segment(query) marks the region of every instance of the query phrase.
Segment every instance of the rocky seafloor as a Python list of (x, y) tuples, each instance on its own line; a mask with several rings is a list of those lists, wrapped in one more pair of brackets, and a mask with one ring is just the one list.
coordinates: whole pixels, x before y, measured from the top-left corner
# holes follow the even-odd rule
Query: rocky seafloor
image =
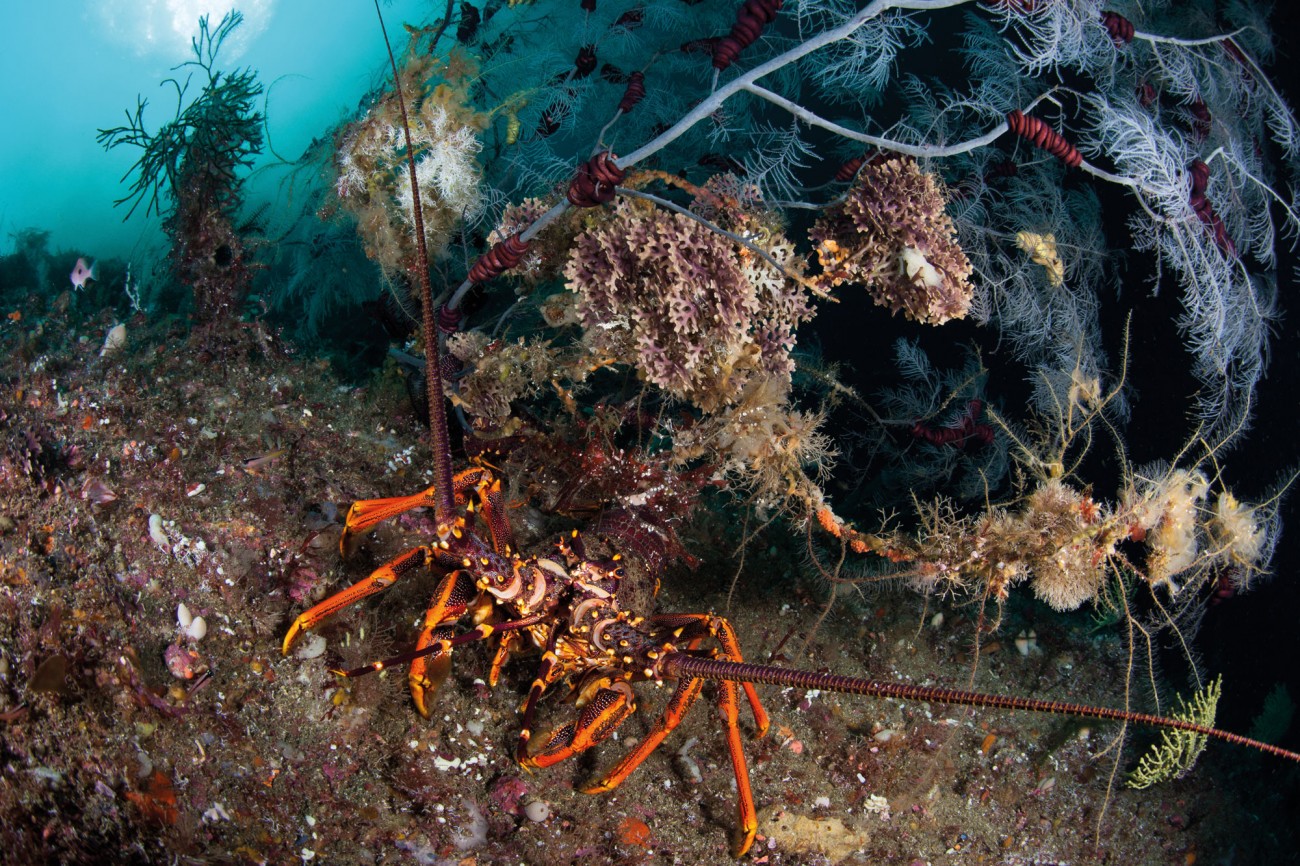
[[(341, 518), (351, 500), (413, 492), (428, 483), (427, 450), (394, 371), (378, 373), (363, 388), (339, 383), (325, 363), (291, 354), (250, 325), (244, 350), (215, 359), (175, 327), (129, 322), (125, 345), (103, 353), (107, 317), (74, 324), (53, 308), (3, 320), (0, 337), (0, 841), (5, 863), (688, 864), (724, 862), (735, 815), (734, 784), (710, 690), (676, 732), (617, 792), (593, 798), (575, 789), (645, 734), (668, 692), (645, 688), (642, 709), (595, 752), (531, 775), (513, 762), (520, 704), (536, 669), (531, 658), (511, 662), (495, 690), (484, 685), (491, 650), (465, 646), (427, 722), (413, 710), (400, 670), (342, 681), (328, 669), (362, 664), (406, 648), (434, 584), (422, 575), (352, 609), (283, 658), (279, 643), (294, 614), (425, 536), (429, 521), (416, 512), (381, 528), (352, 562), (336, 553)], [(1257, 864), (1296, 861), (1297, 770), (1275, 760), (1215, 743), (1188, 777), (1154, 789), (1130, 791), (1120, 781), (1136, 749), (1114, 750), (1117, 725), (760, 687), (773, 729), (746, 746), (761, 825), (750, 861), (769, 864)], [(806, 572), (800, 533), (774, 524), (752, 543), (737, 577), (738, 518), (715, 506), (681, 534), (701, 565), (666, 575), (659, 610), (727, 612), (749, 658), (855, 675), (1115, 706), (1124, 705), (1128, 652), (1121, 632), (1022, 606), (973, 654), (976, 611), (944, 607), (907, 592), (843, 593), (824, 618), (825, 588)], [(537, 515), (525, 501), (514, 512), (522, 542), (538, 546), (571, 525)], [(543, 712), (558, 721), (574, 710), (551, 698)]]

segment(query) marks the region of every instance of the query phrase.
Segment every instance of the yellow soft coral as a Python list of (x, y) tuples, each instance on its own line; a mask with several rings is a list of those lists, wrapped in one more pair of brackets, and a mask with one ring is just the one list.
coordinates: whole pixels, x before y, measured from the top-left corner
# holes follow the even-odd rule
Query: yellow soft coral
[(1250, 571), (1259, 569), (1267, 547), (1267, 534), (1256, 518), (1255, 509), (1242, 503), (1229, 491), (1223, 491), (1219, 495), (1207, 527), (1218, 556), (1230, 563)]
[(1019, 248), (1029, 254), (1033, 262), (1044, 267), (1050, 285), (1054, 288), (1060, 287), (1064, 281), (1064, 266), (1058, 255), (1054, 234), (1040, 234), (1024, 231), (1016, 233), (1017, 244)]

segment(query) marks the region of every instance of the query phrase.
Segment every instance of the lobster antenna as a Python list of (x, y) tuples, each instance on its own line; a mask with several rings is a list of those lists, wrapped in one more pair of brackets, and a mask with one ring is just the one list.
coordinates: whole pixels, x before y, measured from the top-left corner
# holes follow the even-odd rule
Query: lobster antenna
[(673, 651), (663, 658), (661, 673), (668, 678), (691, 679), (776, 685), (879, 697), (967, 706), (1046, 713), (1119, 721), (1151, 727), (1178, 730), (1243, 746), (1300, 763), (1300, 753), (1219, 729), (1183, 720), (1116, 709), (1061, 702), (888, 682), (702, 657)]
[(434, 511), (435, 521), (440, 531), (452, 523), (454, 506), (452, 483), (452, 464), (444, 396), (442, 392), (441, 352), (429, 272), (428, 255), (422, 216), (422, 209), (416, 174), (416, 161), (399, 72), (380, 9), (379, 0), (375, 0), (375, 6), (394, 78), (394, 87), (401, 115), (406, 147), (417, 255), (416, 267), (422, 306), (422, 338), (424, 343), (426, 395), (434, 473)]
[[(663, 657), (659, 673), (665, 679), (689, 679), (773, 685), (902, 700), (1063, 715), (1117, 721), (1157, 728), (1177, 730), (1242, 746), (1300, 763), (1300, 753), (1220, 729), (1185, 720), (1104, 707), (875, 680), (697, 656), (681, 652), (670, 652)], [(448, 641), (441, 641), (351, 670), (332, 670), (334, 674), (345, 677), (362, 676), (479, 639), (482, 635), (475, 630)], [(531, 617), (508, 625), (513, 628), (534, 624)]]

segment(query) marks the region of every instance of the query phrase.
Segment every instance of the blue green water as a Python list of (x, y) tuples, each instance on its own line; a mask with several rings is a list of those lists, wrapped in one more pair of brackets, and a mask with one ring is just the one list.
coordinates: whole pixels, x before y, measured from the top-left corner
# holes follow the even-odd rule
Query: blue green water
[[(93, 257), (129, 257), (138, 244), (157, 241), (156, 229), (140, 221), (123, 224), (124, 211), (114, 210), (112, 202), (123, 194), (118, 182), (137, 157), (124, 149), (106, 153), (95, 141), (96, 129), (119, 125), (139, 95), (150, 101), (145, 120), (154, 125), (170, 118), (175, 108), (175, 89), (159, 83), (172, 75), (172, 67), (191, 59), (190, 42), (202, 14), (217, 22), (232, 7), (244, 13), (245, 22), (221, 53), (222, 68), (253, 67), (267, 86), (268, 130), (277, 153), (295, 160), (310, 140), (353, 108), (373, 82), (384, 58), (373, 6), (367, 3), (266, 0), (238, 3), (191, 0), (56, 0), (42, 3), (9, 3), (0, 14), (0, 100), (4, 104), (3, 134), (0, 138), (0, 234), (31, 227), (50, 229), (52, 249), (75, 248)], [(385, 5), (394, 22), (421, 15), (426, 4), (405, 0)]]

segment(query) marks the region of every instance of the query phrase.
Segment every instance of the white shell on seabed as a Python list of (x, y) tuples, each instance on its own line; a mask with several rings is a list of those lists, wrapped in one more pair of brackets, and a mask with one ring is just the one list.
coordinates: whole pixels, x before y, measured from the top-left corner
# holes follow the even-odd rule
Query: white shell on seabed
[(324, 636), (317, 634), (308, 634), (295, 652), (295, 657), (301, 660), (307, 660), (317, 658), (324, 654), (328, 642)]

